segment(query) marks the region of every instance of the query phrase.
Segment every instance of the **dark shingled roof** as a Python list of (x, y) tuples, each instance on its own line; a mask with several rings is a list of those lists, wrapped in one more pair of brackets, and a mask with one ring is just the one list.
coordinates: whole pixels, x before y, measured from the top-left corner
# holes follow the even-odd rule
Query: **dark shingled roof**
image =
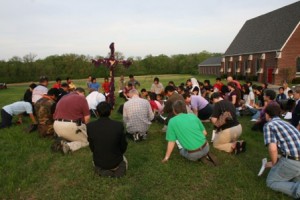
[(221, 59), (223, 58), (219, 57), (213, 57), (209, 58), (200, 63), (198, 66), (221, 66)]
[(252, 19), (248, 20), (243, 26), (227, 50), (224, 55), (227, 56), (239, 54), (248, 54), (261, 52), (274, 51), (280, 50), (283, 46), (298, 24), (300, 20), (300, 1), (289, 5)]

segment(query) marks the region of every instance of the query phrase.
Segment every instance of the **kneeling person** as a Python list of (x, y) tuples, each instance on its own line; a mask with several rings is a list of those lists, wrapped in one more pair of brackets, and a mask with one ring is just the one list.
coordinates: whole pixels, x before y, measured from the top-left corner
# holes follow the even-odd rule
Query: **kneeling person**
[(102, 176), (116, 177), (120, 177), (126, 174), (127, 167), (127, 163), (126, 159), (123, 155), (127, 148), (127, 143), (124, 132), (124, 127), (122, 123), (111, 119), (109, 117), (111, 113), (111, 106), (106, 102), (100, 102), (97, 107), (97, 111), (99, 115), (99, 120), (92, 122), (87, 125), (87, 130), (89, 145), (91, 150), (93, 154), (93, 159), (96, 173)]
[(207, 155), (209, 151), (209, 145), (205, 137), (207, 133), (203, 125), (199, 119), (193, 114), (187, 114), (185, 102), (178, 100), (173, 103), (173, 111), (176, 116), (170, 119), (167, 130), (166, 139), (168, 142), (167, 150), (164, 158), (161, 162), (167, 162), (172, 152), (177, 141), (181, 144), (178, 146), (180, 150), (180, 154), (184, 157), (192, 161), (196, 161), (203, 157)]

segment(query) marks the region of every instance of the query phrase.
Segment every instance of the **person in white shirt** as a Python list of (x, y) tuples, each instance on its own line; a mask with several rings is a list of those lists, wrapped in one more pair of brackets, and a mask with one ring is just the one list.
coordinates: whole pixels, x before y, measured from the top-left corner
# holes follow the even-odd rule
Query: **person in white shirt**
[(96, 110), (97, 105), (101, 102), (107, 101), (106, 100), (105, 96), (101, 93), (98, 92), (98, 91), (94, 91), (92, 92), (86, 97), (91, 115), (92, 116), (98, 117), (96, 116), (98, 116)]
[(43, 95), (46, 95), (48, 91), (48, 87), (47, 89), (48, 83), (48, 78), (45, 76), (41, 76), (39, 81), (39, 85), (34, 88), (32, 92), (32, 100), (33, 104), (37, 102), (39, 99), (43, 97)]
[(157, 77), (155, 77), (154, 80), (153, 85), (152, 83), (151, 89), (150, 91), (156, 94), (162, 94), (164, 92), (164, 88), (162, 84), (162, 83), (159, 82), (159, 78)]
[(288, 86), (288, 84), (285, 80), (283, 83), (284, 93), (286, 96), (287, 98), (288, 96), (288, 91), (291, 90)]

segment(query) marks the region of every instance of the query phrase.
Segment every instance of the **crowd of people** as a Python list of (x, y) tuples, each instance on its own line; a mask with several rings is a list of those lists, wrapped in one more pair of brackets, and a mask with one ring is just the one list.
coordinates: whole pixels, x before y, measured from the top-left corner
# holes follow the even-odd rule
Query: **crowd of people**
[[(133, 75), (129, 75), (129, 79), (126, 83), (124, 76), (120, 76), (118, 95), (124, 102), (117, 111), (123, 116), (123, 123), (110, 119), (110, 115), (113, 108), (108, 98), (110, 92), (110, 80), (108, 76), (100, 86), (95, 77), (89, 76), (86, 84), (86, 88), (76, 87), (68, 76), (66, 83), (61, 83), (61, 79), (57, 77), (55, 85), (48, 89), (49, 82), (46, 76), (40, 77), (39, 84), (31, 84), (24, 94), (23, 100), (4, 106), (1, 111), (2, 120), (0, 128), (11, 127), (14, 114), (18, 116), (18, 124), (22, 124), (22, 117), (24, 112), (28, 114), (32, 122), (31, 132), (36, 130), (41, 136), (55, 138), (51, 150), (60, 151), (66, 154), (89, 146), (93, 154), (95, 172), (102, 176), (119, 177), (126, 175), (128, 163), (124, 155), (127, 148), (126, 136), (136, 142), (146, 140), (149, 133), (149, 128), (153, 122), (162, 124), (162, 131), (166, 133), (167, 146), (165, 155), (161, 162), (168, 162), (175, 147), (177, 146), (181, 155), (188, 160), (194, 161), (198, 160), (216, 166), (219, 160), (210, 151), (210, 147), (207, 137), (207, 132), (203, 123), (210, 123), (214, 125), (212, 144), (217, 150), (235, 154), (246, 152), (246, 141), (240, 139), (243, 128), (238, 119), (243, 116), (250, 115), (253, 122), (252, 131), (263, 131), (265, 143), (268, 147), (271, 161), (265, 165), (272, 168), (267, 179), (267, 185), (272, 189), (283, 192), (297, 198), (300, 198), (300, 124), (300, 86), (291, 91), (286, 82), (278, 89), (278, 94), (273, 90), (268, 88), (268, 84), (252, 85), (251, 81), (241, 84), (229, 76), (224, 84), (220, 78), (216, 78), (215, 82), (212, 86), (209, 80), (199, 81), (195, 78), (191, 78), (177, 86), (171, 79), (165, 87), (156, 76), (149, 90), (142, 88), (140, 82), (135, 79)], [(90, 117), (95, 117), (98, 119), (90, 122)], [(277, 153), (281, 154), (280, 159)]]

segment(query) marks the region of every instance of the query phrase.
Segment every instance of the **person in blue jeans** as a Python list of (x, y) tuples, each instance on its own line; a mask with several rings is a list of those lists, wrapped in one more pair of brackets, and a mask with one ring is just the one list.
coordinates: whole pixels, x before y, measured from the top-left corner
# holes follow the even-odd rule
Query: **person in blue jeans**
[[(279, 104), (269, 104), (265, 110), (265, 114), (267, 122), (264, 126), (264, 142), (268, 149), (271, 161), (266, 163), (265, 168), (271, 168), (266, 181), (267, 186), (276, 191), (284, 193), (294, 198), (300, 198), (300, 133), (294, 126), (289, 123), (284, 121), (279, 118), (281, 110)], [(282, 157), (278, 157), (278, 153), (280, 153)]]

